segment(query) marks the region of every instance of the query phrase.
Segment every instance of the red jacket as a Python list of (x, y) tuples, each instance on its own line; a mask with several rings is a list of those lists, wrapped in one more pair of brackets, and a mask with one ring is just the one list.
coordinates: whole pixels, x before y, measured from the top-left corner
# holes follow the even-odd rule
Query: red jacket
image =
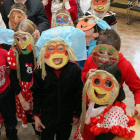
[[(140, 104), (140, 80), (135, 71), (133, 67), (130, 62), (125, 59), (127, 58), (124, 58), (122, 53), (119, 53), (119, 63), (117, 65), (120, 69), (122, 73), (122, 77), (121, 86), (122, 86), (124, 82), (125, 82), (125, 83), (129, 88), (132, 93), (133, 91), (135, 102), (135, 104)], [(84, 83), (85, 83), (87, 79), (86, 75), (90, 69), (94, 69), (98, 68), (95, 64), (92, 59), (92, 55), (90, 55), (87, 59), (84, 65), (82, 72), (82, 78)]]
[[(77, 18), (77, 4), (76, 0), (71, 0), (69, 1), (71, 8), (68, 10), (71, 15), (71, 17), (73, 21), (74, 22)], [(51, 25), (52, 15), (51, 10), (52, 2), (53, 1), (49, 0), (48, 4), (45, 6), (45, 9), (47, 17)]]

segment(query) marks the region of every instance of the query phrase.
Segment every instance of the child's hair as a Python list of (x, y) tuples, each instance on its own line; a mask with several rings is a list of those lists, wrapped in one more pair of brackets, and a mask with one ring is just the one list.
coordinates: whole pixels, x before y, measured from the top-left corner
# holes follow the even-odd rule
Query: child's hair
[[(37, 36), (36, 38), (32, 35), (34, 34), (36, 30), (36, 26), (31, 20), (25, 19), (20, 22), (18, 24), (15, 30), (15, 32), (20, 31), (21, 29), (21, 31), (29, 33), (32, 37), (31, 40), (32, 38), (32, 44), (31, 44), (33, 48), (34, 60), (35, 66), (36, 64), (36, 58), (34, 45), (38, 38)], [(18, 60), (19, 56), (18, 52), (15, 48), (14, 50), (15, 42), (14, 40), (12, 47), (16, 55), (17, 67), (17, 75), (19, 80), (20, 78), (20, 69), (19, 58)]]
[(25, 5), (21, 3), (16, 3), (12, 5), (10, 11), (14, 9), (17, 9), (23, 11), (26, 15), (27, 13), (27, 9)]
[(38, 65), (41, 70), (42, 68), (42, 77), (43, 81), (44, 79), (47, 74), (45, 68), (45, 61), (44, 58), (45, 60), (44, 56), (46, 52), (46, 47), (50, 45), (51, 44), (55, 45), (59, 43), (62, 44), (64, 44), (68, 53), (70, 60), (74, 61), (78, 60), (77, 59), (72, 49), (65, 41), (58, 39), (54, 39), (52, 40), (51, 40), (47, 42), (46, 43), (42, 48), (40, 54), (38, 61)]
[(107, 29), (105, 30), (103, 30), (101, 31), (99, 36), (97, 40), (97, 45), (100, 44), (105, 44), (112, 45), (118, 52), (120, 49), (121, 45), (121, 41), (120, 37), (117, 33), (117, 32), (112, 29), (111, 30)]
[[(122, 80), (122, 74), (120, 70), (117, 65), (113, 64), (105, 64), (101, 66), (96, 70), (103, 70), (113, 75), (118, 82), (120, 84)], [(82, 116), (81, 127), (80, 131), (83, 132), (84, 128), (85, 117), (86, 111), (86, 93), (88, 88), (89, 82), (93, 76), (94, 72), (93, 74), (89, 75), (89, 77), (85, 84), (83, 91), (83, 96), (82, 111)], [(121, 102), (122, 101), (125, 99), (125, 95), (124, 91), (122, 87), (121, 86), (119, 92), (118, 96), (114, 102), (119, 101)]]
[(63, 9), (61, 9), (57, 11), (56, 15), (62, 13), (64, 13), (70, 16), (70, 14), (67, 10)]

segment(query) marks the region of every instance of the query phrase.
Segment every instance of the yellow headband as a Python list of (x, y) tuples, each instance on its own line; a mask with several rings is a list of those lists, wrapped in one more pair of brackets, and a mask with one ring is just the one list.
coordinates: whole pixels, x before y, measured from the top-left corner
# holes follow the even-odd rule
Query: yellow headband
[(13, 11), (17, 11), (21, 12), (25, 17), (26, 15), (27, 14), (23, 11), (19, 9), (15, 9), (15, 8), (11, 10), (8, 16), (9, 19), (10, 15)]

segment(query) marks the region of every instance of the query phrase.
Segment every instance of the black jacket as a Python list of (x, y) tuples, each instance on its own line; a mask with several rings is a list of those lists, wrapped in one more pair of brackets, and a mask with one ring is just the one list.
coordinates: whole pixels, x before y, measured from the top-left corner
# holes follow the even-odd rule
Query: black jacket
[[(40, 32), (40, 33), (45, 30), (49, 28), (49, 22), (46, 15), (45, 10), (41, 1), (39, 0), (27, 0), (27, 2), (25, 4), (27, 8), (27, 12), (28, 18), (29, 19), (34, 22), (37, 26), (37, 28)], [(14, 0), (5, 0), (3, 3), (1, 11), (2, 17), (7, 27), (8, 28), (9, 28), (8, 24), (9, 22), (9, 18), (7, 16), (9, 15), (11, 6), (14, 4)]]
[(38, 114), (41, 112), (42, 115), (48, 115), (48, 117), (55, 117), (68, 116), (73, 113), (74, 116), (80, 117), (81, 112), (82, 108), (82, 95), (83, 83), (81, 77), (81, 71), (79, 67), (76, 63), (70, 62), (68, 62), (62, 69), (62, 70), (58, 79), (56, 75), (53, 70), (53, 69), (45, 64), (45, 68), (47, 73), (47, 75), (44, 80), (42, 80), (41, 75), (41, 69), (35, 68), (33, 75), (33, 84), (31, 87), (31, 91), (33, 91), (33, 109), (32, 113), (34, 114)]

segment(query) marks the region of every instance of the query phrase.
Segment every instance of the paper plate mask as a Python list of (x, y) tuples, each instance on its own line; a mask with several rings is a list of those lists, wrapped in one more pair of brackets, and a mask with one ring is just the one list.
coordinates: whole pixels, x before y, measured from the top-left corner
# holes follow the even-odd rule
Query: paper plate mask
[[(66, 49), (66, 42), (64, 45), (63, 41), (59, 41), (59, 39), (57, 43), (47, 43), (48, 44), (46, 48), (44, 58), (45, 58), (44, 62), (45, 60), (45, 63), (51, 67), (56, 68), (54, 69), (59, 69), (63, 67), (65, 65), (66, 65), (69, 59), (69, 57), (68, 53)], [(51, 41), (53, 42), (53, 40)]]
[(9, 14), (8, 16), (9, 18), (10, 26), (11, 26), (14, 31), (16, 27), (19, 22), (26, 18), (26, 13), (19, 9), (12, 9)]
[[(58, 13), (60, 14), (55, 14), (57, 15), (53, 18), (51, 28), (59, 26), (74, 26), (73, 23), (73, 22), (69, 14), (63, 13)], [(65, 10), (64, 8), (63, 10)]]
[(86, 31), (94, 27), (98, 21), (98, 18), (97, 17), (93, 15), (88, 15), (90, 16), (85, 16), (82, 18), (80, 20), (77, 25), (77, 28), (83, 31)]
[(107, 63), (113, 64), (117, 64), (119, 60), (119, 56), (118, 52), (113, 46), (105, 44), (100, 44), (96, 46), (95, 46), (93, 50), (92, 51), (92, 58), (94, 62), (98, 67), (102, 65), (103, 64), (109, 64)]
[(17, 31), (19, 32), (15, 32), (14, 37), (14, 39), (16, 43), (17, 48), (19, 51), (20, 52), (25, 55), (30, 53), (33, 49), (34, 40), (32, 36), (33, 35), (28, 34), (30, 33), (25, 32)]
[(116, 99), (119, 93), (119, 85), (117, 81), (114, 76), (107, 72), (102, 70), (96, 70), (94, 74), (92, 74), (90, 78), (89, 77), (90, 81), (88, 84), (88, 89), (87, 94), (90, 100), (95, 103), (99, 105), (112, 105), (113, 103)]

